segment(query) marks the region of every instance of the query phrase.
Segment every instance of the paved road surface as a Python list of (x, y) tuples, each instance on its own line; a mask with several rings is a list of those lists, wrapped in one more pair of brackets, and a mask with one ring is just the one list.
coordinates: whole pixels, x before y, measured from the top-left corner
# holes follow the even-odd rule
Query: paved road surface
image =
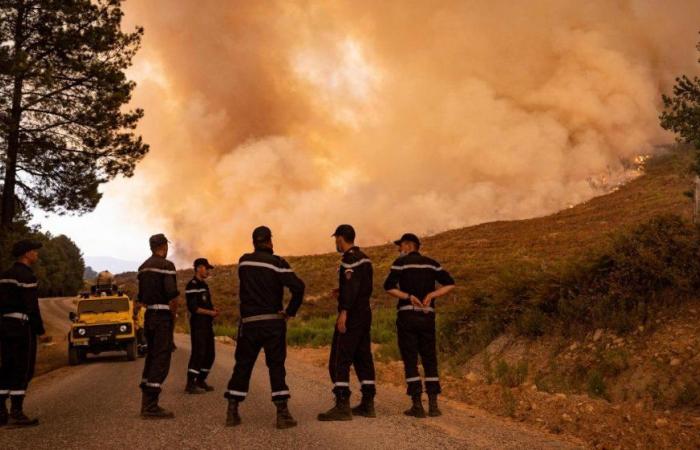
[[(226, 403), (223, 392), (233, 365), (233, 346), (217, 343), (217, 359), (210, 378), (215, 392), (192, 396), (183, 393), (190, 347), (188, 336), (178, 335), (176, 339), (179, 348), (174, 354), (171, 370), (161, 397), (161, 404), (174, 410), (177, 419), (166, 421), (144, 421), (139, 419), (140, 393), (137, 387), (144, 360), (129, 362), (120, 355), (101, 357), (78, 367), (65, 367), (35, 379), (30, 386), (26, 408), (29, 414), (40, 416), (41, 424), (33, 429), (0, 429), (0, 448), (49, 449), (72, 448), (88, 449), (95, 448), (206, 448), (269, 449), (273, 448), (336, 449), (483, 448), (504, 449), (575, 448), (572, 444), (451, 401), (443, 405), (444, 417), (419, 420), (403, 416), (401, 412), (407, 404), (407, 398), (399, 388), (378, 385), (378, 419), (358, 418), (350, 422), (324, 423), (316, 421), (316, 414), (330, 406), (332, 401), (326, 371), (293, 359), (288, 360), (288, 383), (292, 392), (291, 409), (300, 426), (289, 430), (275, 430), (274, 425), (274, 407), (269, 398), (270, 390), (264, 359), (260, 357), (254, 373), (249, 396), (241, 407), (243, 425), (233, 428), (223, 427)], [(54, 329), (68, 328), (67, 316), (73, 305), (71, 299), (42, 299), (42, 314)]]

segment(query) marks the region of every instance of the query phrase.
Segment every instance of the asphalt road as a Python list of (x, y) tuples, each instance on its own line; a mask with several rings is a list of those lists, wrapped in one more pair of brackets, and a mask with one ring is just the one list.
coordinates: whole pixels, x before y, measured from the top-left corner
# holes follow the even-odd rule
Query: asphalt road
[[(505, 449), (576, 448), (570, 443), (455, 402), (442, 402), (443, 416), (439, 418), (417, 419), (402, 416), (408, 400), (401, 389), (379, 384), (376, 419), (357, 418), (348, 422), (324, 423), (316, 421), (316, 414), (331, 406), (330, 382), (324, 370), (290, 357), (288, 361), (288, 381), (292, 394), (290, 408), (300, 426), (287, 430), (275, 430), (274, 425), (274, 406), (270, 400), (270, 390), (264, 358), (259, 357), (248, 398), (241, 407), (243, 425), (233, 428), (224, 427), (226, 402), (223, 393), (233, 366), (233, 346), (217, 343), (217, 358), (209, 381), (217, 390), (203, 395), (188, 395), (183, 392), (190, 347), (188, 335), (179, 335), (175, 338), (179, 348), (174, 354), (170, 373), (161, 396), (161, 404), (175, 411), (175, 420), (145, 421), (139, 418), (140, 399), (139, 382), (144, 359), (129, 363), (122, 355), (110, 355), (92, 359), (81, 366), (61, 368), (35, 379), (30, 386), (26, 403), (27, 413), (40, 418), (40, 426), (28, 429), (0, 429), (0, 449), (119, 448), (244, 448), (365, 449), (388, 448), (393, 449), (473, 448)], [(41, 302), (44, 319), (55, 329), (68, 328), (68, 312), (73, 308), (72, 299), (48, 299)]]

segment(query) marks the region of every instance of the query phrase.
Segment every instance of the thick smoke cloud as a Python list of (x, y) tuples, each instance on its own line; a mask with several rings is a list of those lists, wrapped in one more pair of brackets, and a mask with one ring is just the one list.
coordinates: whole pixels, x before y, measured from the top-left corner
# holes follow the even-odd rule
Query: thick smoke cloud
[(696, 66), (695, 44), (700, 23), (700, 1), (431, 1), (279, 1), (152, 0), (127, 3), (127, 21), (146, 26), (145, 44), (132, 74), (139, 83), (135, 102), (148, 111), (142, 130), (153, 150), (137, 172), (137, 185), (149, 187), (138, 194), (147, 221), (164, 226), (176, 244), (179, 259), (202, 254), (222, 263), (232, 261), (249, 246), (251, 229), (261, 223), (271, 226), (281, 254), (331, 251), (330, 231), (341, 221), (356, 224), (361, 244), (382, 243), (408, 230), (424, 234), (491, 220), (525, 218), (549, 213), (601, 193), (635, 174), (628, 162), (670, 139), (658, 127), (660, 95), (680, 72), (693, 73)]

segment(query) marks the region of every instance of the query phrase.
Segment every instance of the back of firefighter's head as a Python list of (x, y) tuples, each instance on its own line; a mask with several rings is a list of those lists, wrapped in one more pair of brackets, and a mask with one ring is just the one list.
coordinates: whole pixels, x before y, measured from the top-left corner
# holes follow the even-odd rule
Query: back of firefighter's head
[(154, 235), (149, 238), (149, 245), (151, 250), (153, 254), (163, 257), (167, 257), (169, 246), (168, 247), (169, 242), (163, 233)]
[(261, 249), (273, 249), (272, 237), (272, 233), (269, 227), (263, 226), (259, 226), (253, 231), (252, 235), (253, 245), (256, 250)]
[(343, 224), (338, 226), (332, 236), (335, 237), (336, 249), (338, 252), (343, 253), (354, 246), (356, 234), (354, 229), (351, 225), (347, 224)]
[(402, 237), (393, 243), (398, 246), (399, 251), (401, 255), (405, 255), (414, 252), (418, 252), (420, 248), (421, 244), (420, 240), (415, 234), (411, 233), (405, 233)]

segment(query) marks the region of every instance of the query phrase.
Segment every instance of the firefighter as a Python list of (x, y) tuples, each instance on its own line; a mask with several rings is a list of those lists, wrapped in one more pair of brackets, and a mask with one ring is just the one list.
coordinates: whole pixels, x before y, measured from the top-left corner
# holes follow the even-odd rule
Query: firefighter
[[(34, 373), (37, 345), (37, 337), (45, 333), (38, 302), (38, 283), (31, 267), (39, 258), (38, 249), (42, 247), (41, 243), (29, 240), (20, 240), (13, 245), (12, 254), (17, 260), (12, 267), (0, 275), (0, 352), (1, 356), (0, 379), (0, 399), (2, 403), (0, 411), (0, 426), (8, 424), (17, 427), (38, 425), (38, 419), (27, 417), (23, 411), (23, 405), (28, 385)], [(9, 396), (11, 408), (8, 416), (6, 401)]]
[[(336, 250), (343, 255), (339, 269), (339, 286), (335, 293), (338, 299), (338, 315), (334, 332), (329, 360), (329, 371), (335, 397), (335, 406), (329, 410), (318, 415), (318, 420), (325, 421), (351, 420), (353, 415), (368, 417), (376, 417), (374, 405), (375, 387), (375, 372), (372, 354), (370, 333), (372, 317), (370, 306), (370, 299), (373, 287), (373, 269), (370, 259), (355, 244), (355, 231), (351, 225), (340, 225), (332, 236), (336, 238)], [(353, 364), (361, 385), (362, 399), (359, 405), (351, 410), (349, 402), (351, 392), (349, 386), (349, 373)]]
[[(395, 242), (399, 249), (401, 256), (392, 264), (390, 272), (384, 284), (384, 289), (392, 296), (398, 298), (397, 311), (397, 333), (399, 350), (403, 361), (407, 387), (407, 393), (412, 399), (412, 406), (404, 412), (406, 415), (421, 418), (427, 417), (422, 402), (423, 389), (418, 369), (418, 358), (419, 354), (423, 366), (425, 387), (429, 400), (429, 415), (433, 417), (441, 415), (437, 400), (440, 389), (436, 348), (435, 307), (435, 299), (449, 293), (454, 287), (454, 280), (438, 262), (419, 253), (420, 241), (416, 235), (408, 233)], [(440, 285), (436, 290), (436, 283)]]
[(209, 276), (210, 270), (214, 268), (206, 258), (199, 258), (194, 261), (194, 277), (187, 285), (185, 291), (190, 318), (191, 354), (188, 366), (186, 392), (190, 394), (197, 394), (212, 391), (214, 388), (207, 384), (206, 380), (215, 359), (215, 344), (213, 326), (213, 319), (218, 316), (219, 310), (213, 306), (210, 292), (206, 280)]
[(138, 269), (138, 301), (146, 307), (145, 320), (145, 333), (147, 344), (147, 349), (141, 385), (143, 395), (142, 399), (141, 416), (146, 419), (155, 418), (173, 418), (175, 414), (160, 407), (158, 401), (162, 385), (168, 375), (172, 352), (174, 310), (177, 304), (177, 298), (179, 294), (176, 283), (176, 270), (174, 264), (167, 259), (169, 240), (162, 234), (157, 234), (150, 237), (149, 242), (152, 254)]
[[(287, 404), (290, 394), (285, 378), (286, 342), (286, 320), (295, 315), (302, 303), (305, 287), (303, 281), (297, 277), (286, 261), (273, 253), (272, 234), (269, 228), (262, 226), (255, 229), (252, 235), (254, 251), (240, 257), (238, 270), (240, 291), (240, 319), (235, 356), (235, 366), (225, 396), (228, 400), (226, 426), (238, 426), (241, 422), (238, 410), (239, 403), (245, 400), (248, 392), (250, 379), (254, 365), (261, 348), (265, 350), (265, 358), (269, 371), (272, 392), (271, 396), (277, 410), (276, 425), (278, 429), (294, 427), (297, 423), (290, 414)], [(286, 309), (283, 309), (284, 286), (291, 291), (291, 299)]]

